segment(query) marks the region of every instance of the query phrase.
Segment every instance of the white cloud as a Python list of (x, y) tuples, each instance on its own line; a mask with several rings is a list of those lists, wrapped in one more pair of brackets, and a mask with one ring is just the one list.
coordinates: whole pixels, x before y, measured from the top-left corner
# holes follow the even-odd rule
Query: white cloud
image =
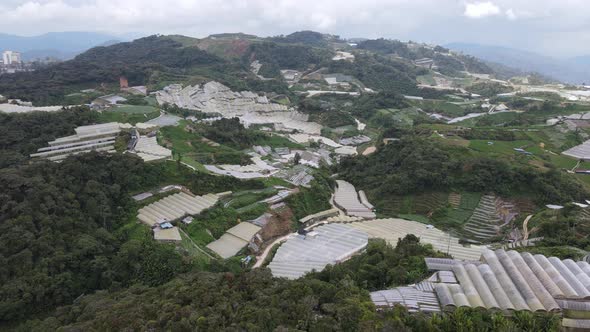
[(486, 2), (466, 3), (465, 6), (464, 16), (475, 19), (482, 18), (490, 16), (499, 15), (501, 12), (500, 8), (491, 2), (488, 1)]
[(511, 20), (516, 20), (517, 18), (517, 16), (512, 8), (509, 8), (505, 13), (507, 18)]
[[(53, 31), (98, 31), (119, 33), (166, 34), (176, 33), (199, 37), (222, 32), (243, 32), (265, 36), (291, 33), (300, 30), (313, 30), (350, 37), (381, 37), (441, 43), (458, 41), (542, 49), (550, 46), (558, 52), (571, 52), (575, 49), (590, 54), (590, 44), (577, 42), (590, 34), (590, 11), (580, 9), (586, 7), (588, 0), (368, 0), (356, 1), (322, 0), (0, 0), (0, 32), (9, 34), (32, 35)], [(502, 19), (502, 24), (491, 25), (481, 18), (492, 17)], [(561, 44), (559, 48), (553, 46), (557, 43)]]

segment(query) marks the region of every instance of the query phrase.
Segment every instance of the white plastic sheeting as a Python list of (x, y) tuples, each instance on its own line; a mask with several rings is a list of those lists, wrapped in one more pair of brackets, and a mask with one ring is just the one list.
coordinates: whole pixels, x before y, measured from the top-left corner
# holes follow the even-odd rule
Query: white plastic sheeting
[(424, 224), (418, 222), (393, 218), (388, 219), (380, 219), (351, 223), (350, 225), (369, 234), (372, 237), (386, 239), (391, 245), (396, 245), (398, 240), (409, 234), (413, 234), (419, 237), (421, 242), (431, 244), (435, 249), (448, 254), (457, 259), (466, 260), (479, 260), (484, 247), (471, 245), (464, 246), (459, 243), (459, 239), (434, 227), (428, 227)]
[(590, 311), (590, 265), (586, 262), (575, 262), (569, 259), (563, 260), (553, 257), (508, 251), (501, 249), (494, 251), (485, 249), (483, 255), (483, 263), (478, 265), (454, 261), (452, 269), (458, 281), (457, 285), (439, 283), (435, 288), (441, 303), (445, 309), (463, 306), (478, 307), (508, 311), (558, 312), (564, 309), (568, 309), (580, 311)]
[(122, 129), (130, 127), (129, 125), (112, 122), (103, 124), (84, 126), (79, 127), (75, 129), (76, 134), (70, 136), (62, 137), (48, 143), (49, 147), (40, 148), (37, 153), (31, 155), (31, 157), (46, 158), (53, 161), (60, 161), (70, 155), (94, 151), (99, 151), (114, 152), (114, 144), (117, 136)]
[(151, 226), (164, 222), (172, 221), (180, 218), (188, 214), (195, 215), (200, 213), (204, 210), (209, 208), (216, 204), (218, 200), (218, 196), (214, 194), (209, 194), (202, 196), (193, 196), (183, 192), (171, 195), (148, 205), (142, 208), (138, 211), (138, 219)]
[(208, 244), (207, 247), (216, 253), (221, 257), (225, 259), (234, 256), (242, 249), (248, 245), (251, 240), (261, 228), (261, 227), (248, 222), (242, 222), (228, 230), (219, 239)]
[[(376, 217), (375, 213), (368, 207), (361, 202), (354, 186), (346, 181), (341, 180), (337, 180), (337, 188), (335, 192), (334, 199), (334, 204), (340, 208), (344, 210), (347, 215), (361, 217), (371, 219)], [(366, 197), (363, 198), (366, 200)]]
[(316, 228), (307, 235), (293, 235), (284, 243), (279, 248), (269, 266), (274, 276), (292, 279), (296, 279), (313, 270), (321, 271), (329, 264), (334, 264), (346, 260), (354, 254), (365, 248), (368, 242), (368, 236), (366, 233), (344, 224), (328, 224)]

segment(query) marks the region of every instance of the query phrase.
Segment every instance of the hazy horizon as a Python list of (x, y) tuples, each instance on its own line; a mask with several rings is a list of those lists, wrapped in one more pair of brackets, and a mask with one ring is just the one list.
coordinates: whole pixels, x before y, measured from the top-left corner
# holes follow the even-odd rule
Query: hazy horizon
[(343, 37), (387, 38), (441, 44), (457, 42), (501, 46), (526, 50), (553, 57), (566, 57), (590, 54), (590, 11), (580, 10), (586, 4), (581, 0), (552, 1), (548, 0), (492, 0), (488, 1), (454, 0), (371, 0), (360, 2), (294, 0), (262, 1), (227, 0), (222, 2), (210, 0), (184, 0), (168, 2), (149, 0), (113, 1), (109, 0), (7, 0), (0, 4), (0, 29), (2, 33), (28, 36), (57, 31), (81, 31), (100, 32), (119, 35), (179, 34), (196, 37), (204, 37), (211, 34), (227, 32), (240, 32), (262, 36), (271, 36), (303, 30), (309, 30), (339, 35)]

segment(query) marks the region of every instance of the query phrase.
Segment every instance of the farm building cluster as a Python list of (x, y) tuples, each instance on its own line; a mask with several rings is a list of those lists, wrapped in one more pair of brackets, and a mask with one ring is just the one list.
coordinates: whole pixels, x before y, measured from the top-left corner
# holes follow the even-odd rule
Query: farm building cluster
[(249, 91), (235, 92), (221, 83), (212, 81), (201, 85), (183, 87), (177, 84), (171, 85), (156, 93), (156, 98), (161, 105), (168, 104), (191, 110), (196, 110), (204, 113), (215, 114), (228, 118), (238, 117), (247, 126), (251, 124), (274, 124), (276, 130), (292, 131), (296, 130), (312, 134), (319, 134), (322, 126), (313, 122), (308, 122), (308, 116), (291, 109), (284, 105), (269, 101), (266, 96), (261, 96)]
[[(156, 132), (157, 126), (151, 124), (139, 123), (134, 126), (127, 124), (113, 122), (108, 123), (76, 127), (74, 135), (58, 138), (55, 140), (48, 142), (48, 147), (39, 148), (37, 152), (30, 155), (31, 158), (40, 159), (45, 159), (56, 162), (60, 162), (68, 156), (92, 151), (112, 153), (116, 152), (115, 146), (117, 139), (123, 131), (128, 132), (130, 137), (124, 152), (134, 153), (140, 157), (145, 161), (150, 161), (170, 158), (172, 154), (171, 150), (159, 145), (156, 138)], [(140, 131), (147, 133), (141, 136)]]
[(516, 311), (543, 312), (559, 314), (563, 317), (562, 326), (566, 329), (590, 329), (590, 265), (585, 261), (564, 260), (539, 254), (534, 255), (527, 252), (483, 249), (480, 260), (466, 260), (431, 258), (426, 259), (427, 268), (435, 273), (429, 278), (414, 285), (373, 292), (370, 297), (377, 307), (391, 307), (400, 304), (412, 312), (438, 313), (452, 311), (461, 307), (479, 308), (496, 311), (509, 315)]

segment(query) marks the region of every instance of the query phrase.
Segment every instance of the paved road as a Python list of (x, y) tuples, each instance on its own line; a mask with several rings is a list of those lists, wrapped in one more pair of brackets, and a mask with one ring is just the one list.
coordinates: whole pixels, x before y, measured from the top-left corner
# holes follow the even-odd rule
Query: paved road
[(261, 266), (265, 260), (270, 251), (276, 244), (281, 242), (287, 239), (287, 238), (296, 233), (292, 233), (286, 235), (279, 238), (274, 241), (268, 246), (266, 248), (262, 254), (256, 257), (257, 261), (253, 267), (254, 268), (262, 267)]
[(529, 236), (528, 227), (528, 223), (530, 219), (531, 219), (533, 215), (528, 215), (524, 221), (523, 224), (523, 240), (527, 240)]

